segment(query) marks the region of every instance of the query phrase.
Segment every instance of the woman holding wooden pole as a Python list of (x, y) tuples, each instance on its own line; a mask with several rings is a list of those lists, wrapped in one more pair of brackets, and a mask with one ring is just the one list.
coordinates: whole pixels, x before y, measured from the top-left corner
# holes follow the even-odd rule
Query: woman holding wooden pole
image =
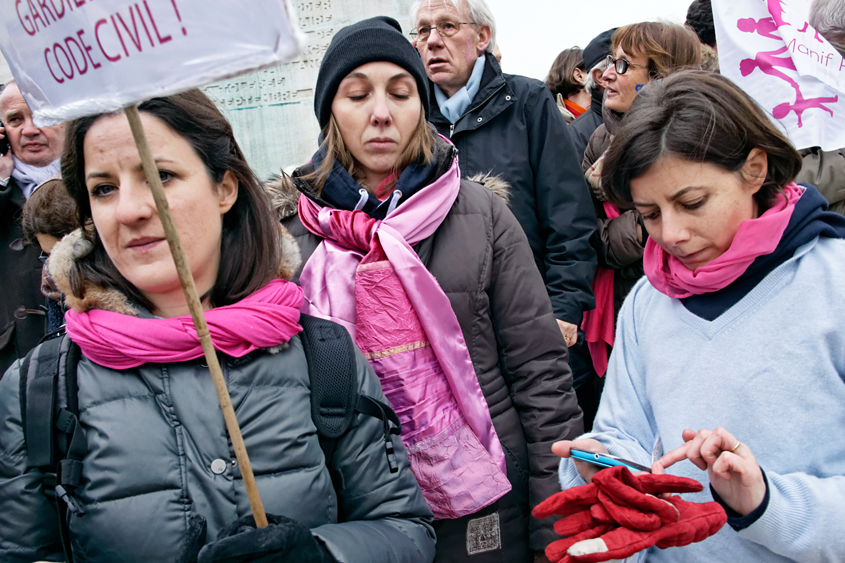
[[(83, 228), (53, 249), (51, 271), (73, 308), (67, 317), (67, 335), (82, 351), (74, 370), (76, 393), (59, 375), (58, 420), (76, 419), (78, 431), (69, 440), (68, 470), (58, 474), (55, 506), (42, 489), (52, 490), (45, 468), (32, 465), (32, 428), (21, 406), (33, 404), (36, 390), (17, 363), (0, 382), (0, 561), (58, 560), (64, 555), (81, 561), (248, 561), (431, 561), (434, 549), (431, 514), (410, 471), (402, 443), (395, 435), (386, 438), (395, 458), (385, 453), (387, 421), (355, 412), (348, 430), (323, 450), (312, 410), (312, 381), (300, 331), (301, 290), (286, 280), (297, 266), (298, 256), (289, 236), (280, 229), (264, 192), (248, 167), (224, 117), (202, 93), (195, 91), (141, 103), (138, 110), (206, 316), (270, 525), (256, 529), (233, 444), (229, 439), (181, 286), (126, 117), (122, 113), (85, 117), (69, 124), (63, 163), (64, 180), (79, 205)], [(360, 352), (354, 352), (357, 394), (385, 402), (378, 381)], [(42, 373), (38, 361), (30, 361), (26, 373)], [(56, 506), (65, 521), (57, 525)]]

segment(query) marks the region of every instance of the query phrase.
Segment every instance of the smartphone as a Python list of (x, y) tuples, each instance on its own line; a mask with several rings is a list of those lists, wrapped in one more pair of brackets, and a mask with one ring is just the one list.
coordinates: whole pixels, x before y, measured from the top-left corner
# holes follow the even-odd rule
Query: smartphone
[(644, 472), (651, 473), (651, 469), (642, 465), (636, 463), (607, 453), (592, 452), (573, 448), (570, 450), (572, 458), (583, 461), (605, 468), (622, 465), (635, 472)]
[[(2, 139), (0, 139), (0, 155), (4, 155), (8, 152), (10, 147), (7, 136), (4, 132), (4, 135)], [(4, 127), (0, 120), (0, 128)]]

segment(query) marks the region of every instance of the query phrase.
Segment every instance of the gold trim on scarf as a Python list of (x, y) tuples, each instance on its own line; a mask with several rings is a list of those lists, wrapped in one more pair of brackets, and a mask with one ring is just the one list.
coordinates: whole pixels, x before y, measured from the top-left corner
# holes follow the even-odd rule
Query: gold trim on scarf
[(430, 341), (419, 341), (414, 343), (393, 347), (385, 350), (366, 353), (364, 355), (367, 360), (379, 359), (401, 353), (419, 349), (430, 346)]

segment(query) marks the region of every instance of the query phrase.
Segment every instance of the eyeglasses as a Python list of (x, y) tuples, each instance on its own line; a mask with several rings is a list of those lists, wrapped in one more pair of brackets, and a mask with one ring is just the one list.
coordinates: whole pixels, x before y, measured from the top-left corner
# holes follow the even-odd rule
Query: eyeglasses
[(432, 30), (436, 30), (441, 37), (450, 37), (456, 34), (459, 30), (459, 25), (470, 24), (475, 24), (475, 22), (461, 22), (443, 21), (431, 26), (425, 25), (413, 30), (410, 33), (411, 38), (421, 42), (427, 41)]
[(624, 75), (627, 71), (629, 66), (643, 67), (644, 68), (648, 66), (646, 65), (630, 62), (623, 58), (616, 59), (611, 55), (607, 55), (606, 62), (609, 68), (611, 65), (615, 66), (615, 70), (617, 74)]

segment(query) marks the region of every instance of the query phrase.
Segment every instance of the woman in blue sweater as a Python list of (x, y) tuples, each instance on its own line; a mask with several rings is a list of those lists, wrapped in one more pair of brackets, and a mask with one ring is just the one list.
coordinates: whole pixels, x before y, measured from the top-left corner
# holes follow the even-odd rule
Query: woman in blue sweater
[(800, 156), (757, 104), (725, 77), (697, 71), (686, 71), (647, 86), (637, 97), (610, 148), (602, 179), (614, 204), (641, 211), (650, 237), (645, 252), (646, 277), (635, 286), (622, 308), (604, 393), (593, 431), (574, 441), (558, 442), (553, 448), (563, 459), (559, 474), (564, 489), (589, 481), (598, 468), (569, 459), (571, 447), (611, 453), (663, 471), (697, 479), (711, 488), (688, 498), (699, 502), (715, 499), (727, 510), (730, 525), (705, 541), (683, 547), (643, 552), (640, 559), (679, 562), (728, 561), (842, 561), (845, 557), (842, 522), (845, 511), (845, 321), (845, 219), (827, 211), (825, 199), (814, 189), (791, 182), (801, 167)]

